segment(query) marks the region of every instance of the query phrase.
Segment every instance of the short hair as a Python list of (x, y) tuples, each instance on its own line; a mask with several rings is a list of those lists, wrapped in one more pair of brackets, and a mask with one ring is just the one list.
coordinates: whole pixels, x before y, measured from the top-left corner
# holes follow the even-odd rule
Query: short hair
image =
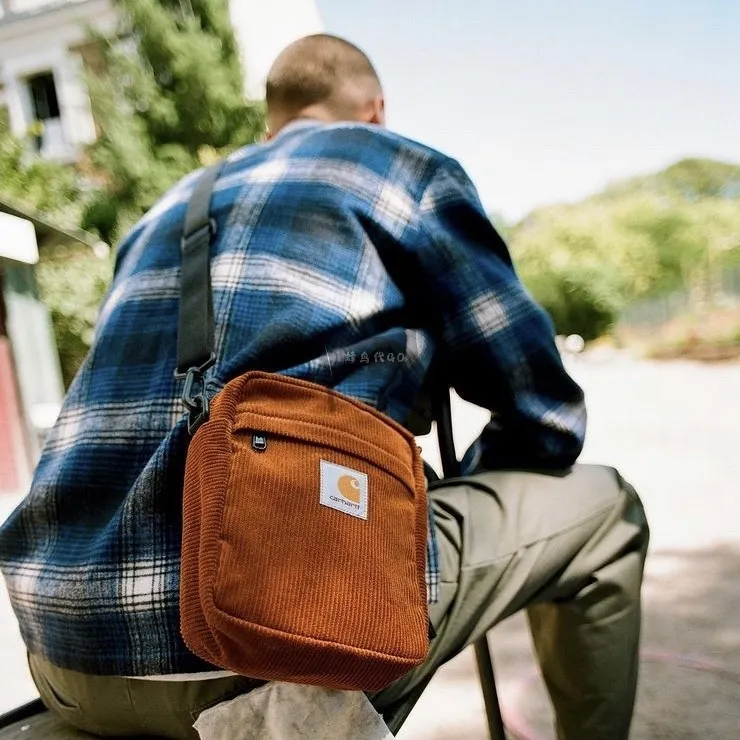
[(268, 110), (277, 111), (288, 116), (295, 115), (309, 106), (322, 103), (343, 107), (350, 102), (337, 99), (336, 95), (349, 84), (358, 87), (369, 81), (380, 89), (380, 81), (376, 71), (366, 54), (353, 44), (339, 37), (328, 34), (317, 34), (304, 37), (294, 42), (281, 52), (271, 68), (266, 81), (266, 102)]

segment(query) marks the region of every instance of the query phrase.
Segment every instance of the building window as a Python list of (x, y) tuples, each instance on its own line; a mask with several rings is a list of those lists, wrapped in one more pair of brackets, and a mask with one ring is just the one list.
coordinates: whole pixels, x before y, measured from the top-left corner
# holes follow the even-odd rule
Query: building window
[(29, 100), (32, 123), (28, 131), (32, 138), (33, 144), (37, 152), (44, 158), (63, 160), (70, 156), (70, 148), (67, 142), (62, 121), (54, 76), (53, 72), (49, 71), (28, 77), (25, 81)]
[(35, 120), (42, 121), (59, 118), (60, 113), (53, 73), (47, 72), (28, 78), (27, 83), (31, 98)]

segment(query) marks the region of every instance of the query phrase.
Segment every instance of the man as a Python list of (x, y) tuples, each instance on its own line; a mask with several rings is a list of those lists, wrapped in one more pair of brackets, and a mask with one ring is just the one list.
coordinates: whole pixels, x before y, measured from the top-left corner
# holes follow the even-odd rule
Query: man
[[(627, 738), (636, 687), (640, 617), (640, 587), (649, 531), (636, 493), (613, 470), (574, 464), (586, 433), (583, 395), (561, 365), (549, 320), (517, 280), (507, 249), (489, 221), (465, 172), (450, 158), (386, 130), (382, 88), (370, 61), (358, 48), (336, 37), (318, 34), (293, 43), (277, 59), (267, 79), (268, 141), (230, 155), (216, 185), (212, 208), (219, 232), (210, 253), (218, 358), (209, 380), (216, 389), (248, 369), (267, 369), (322, 383), (376, 407), (401, 423), (408, 423), (434, 357), (444, 359), (445, 381), (467, 400), (491, 410), (495, 416), (465, 457), (467, 479), (432, 492), (435, 525), (430, 532), (428, 579), (430, 618), (437, 632), (426, 663), (371, 699), (388, 717), (438, 667), (506, 616), (527, 607), (537, 652), (556, 710), (560, 738)], [(119, 247), (112, 289), (102, 309), (93, 346), (49, 437), (29, 495), (1, 531), (0, 560), (28, 650), (32, 672), (45, 702), (67, 722), (100, 735), (152, 734), (175, 738), (195, 738), (192, 723), (203, 709), (251, 689), (256, 682), (220, 672), (190, 654), (179, 635), (178, 593), (182, 482), (188, 438), (175, 368), (181, 234), (186, 204), (197, 176), (189, 176), (168, 193), (139, 223)], [(539, 473), (500, 471), (538, 469)]]

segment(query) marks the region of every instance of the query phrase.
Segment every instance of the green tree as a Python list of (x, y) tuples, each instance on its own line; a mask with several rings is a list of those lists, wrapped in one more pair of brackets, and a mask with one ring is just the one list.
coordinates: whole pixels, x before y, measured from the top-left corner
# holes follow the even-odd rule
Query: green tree
[(78, 225), (82, 210), (81, 201), (81, 193), (74, 169), (41, 159), (38, 155), (33, 154), (28, 142), (12, 136), (6, 116), (0, 115), (0, 198), (19, 208), (43, 214), (62, 226), (74, 228)]
[(44, 249), (36, 273), (40, 295), (50, 311), (54, 329), (65, 386), (69, 385), (89, 350), (100, 304), (110, 282), (112, 271), (111, 259), (96, 255), (89, 248), (77, 245), (61, 245)]
[(245, 100), (242, 70), (235, 38), (230, 25), (227, 0), (115, 0), (124, 22), (119, 37), (112, 40), (98, 39), (100, 63), (89, 81), (93, 107), (100, 135), (89, 153), (102, 188), (86, 210), (83, 227), (96, 230), (109, 244), (117, 240), (178, 178), (226, 153), (254, 141), (264, 131), (263, 105)]
[(614, 184), (606, 188), (596, 199), (608, 201), (627, 195), (656, 196), (686, 203), (693, 203), (702, 198), (710, 197), (728, 199), (740, 199), (740, 165), (706, 159), (686, 158), (657, 173), (628, 179)]
[(552, 207), (536, 211), (510, 230), (511, 249), (525, 284), (552, 315), (559, 333), (577, 332), (591, 339), (608, 330), (625, 308), (638, 299), (682, 288), (690, 290), (694, 305), (711, 306), (719, 290), (723, 269), (740, 262), (740, 167), (710, 160), (685, 159), (661, 172), (620, 183), (576, 205)]
[(709, 308), (713, 307), (720, 291), (721, 275), (724, 268), (737, 263), (740, 256), (740, 208), (738, 202), (716, 197), (702, 199), (692, 207), (689, 216), (694, 249), (697, 255), (687, 281), (701, 305)]
[(591, 340), (608, 330), (627, 299), (647, 289), (658, 271), (657, 257), (648, 236), (638, 230), (628, 228), (619, 219), (620, 211), (595, 202), (564, 206), (546, 209), (527, 219), (512, 231), (512, 250), (524, 282), (543, 306), (547, 309), (560, 333), (578, 333)]

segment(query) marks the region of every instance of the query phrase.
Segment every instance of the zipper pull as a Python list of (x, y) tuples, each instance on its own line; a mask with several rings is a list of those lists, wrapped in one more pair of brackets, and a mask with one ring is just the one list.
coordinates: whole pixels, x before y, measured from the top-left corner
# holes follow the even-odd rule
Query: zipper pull
[(259, 452), (265, 451), (267, 447), (267, 437), (264, 435), (255, 433), (252, 437), (252, 445), (253, 449)]

